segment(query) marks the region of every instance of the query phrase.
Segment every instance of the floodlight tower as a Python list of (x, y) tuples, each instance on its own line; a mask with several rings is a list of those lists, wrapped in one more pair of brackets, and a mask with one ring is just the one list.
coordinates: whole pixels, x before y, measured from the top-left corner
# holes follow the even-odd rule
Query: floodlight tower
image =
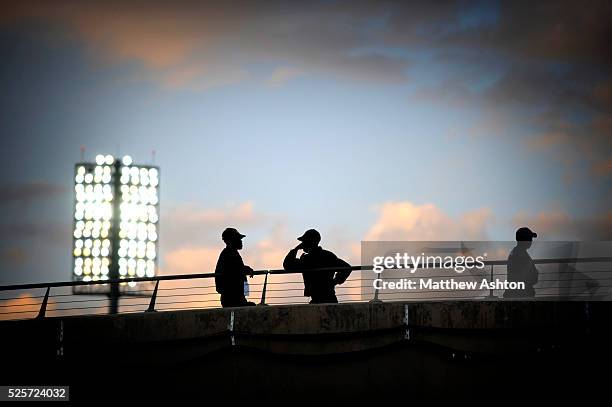
[[(159, 204), (159, 168), (152, 166), (134, 165), (130, 156), (126, 156), (121, 160), (116, 160), (112, 155), (97, 155), (95, 163), (82, 162), (75, 164), (75, 196), (73, 238), (73, 280), (80, 281), (111, 280), (109, 285), (74, 286), (73, 294), (104, 294), (109, 296), (109, 313), (117, 313), (119, 297), (123, 295), (148, 296), (147, 290), (136, 289), (136, 282), (120, 282), (120, 280), (133, 277), (155, 277), (157, 267)], [(144, 283), (139, 283), (141, 289)]]

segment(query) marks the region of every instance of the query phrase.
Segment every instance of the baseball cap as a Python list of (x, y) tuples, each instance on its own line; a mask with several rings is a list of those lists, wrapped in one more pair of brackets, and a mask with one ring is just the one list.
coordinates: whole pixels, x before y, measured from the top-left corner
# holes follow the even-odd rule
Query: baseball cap
[(238, 232), (237, 229), (233, 228), (226, 228), (222, 233), (222, 238), (224, 241), (230, 239), (234, 238), (238, 238), (242, 239), (247, 235), (244, 235)]
[(515, 235), (516, 239), (516, 241), (531, 241), (532, 239), (537, 237), (537, 233), (534, 232), (527, 227), (522, 227), (517, 230)]
[(320, 234), (317, 230), (313, 229), (309, 229), (301, 236), (297, 238), (297, 240), (302, 241), (307, 241), (320, 242), (321, 238)]

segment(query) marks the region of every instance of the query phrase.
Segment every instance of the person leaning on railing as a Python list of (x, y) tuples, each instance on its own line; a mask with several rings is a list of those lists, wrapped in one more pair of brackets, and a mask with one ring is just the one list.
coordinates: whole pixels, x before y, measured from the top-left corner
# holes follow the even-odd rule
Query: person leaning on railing
[(253, 306), (255, 304), (246, 300), (244, 293), (244, 283), (248, 274), (252, 277), (253, 270), (251, 267), (244, 265), (242, 258), (238, 252), (243, 247), (242, 240), (246, 235), (241, 234), (234, 228), (226, 228), (222, 234), (222, 239), (227, 244), (220, 254), (215, 270), (215, 283), (217, 292), (221, 295), (221, 303), (223, 307)]
[[(304, 296), (311, 297), (310, 304), (329, 303), (338, 303), (335, 291), (335, 286), (344, 283), (351, 273), (350, 265), (346, 262), (340, 259), (333, 253), (324, 249), (319, 245), (321, 238), (319, 232), (314, 229), (308, 229), (298, 240), (302, 242), (289, 252), (285, 258), (283, 264), (284, 269), (288, 271), (302, 270), (304, 285)], [(319, 270), (326, 268), (338, 268), (346, 266), (347, 270)], [(300, 249), (305, 252), (297, 259), (297, 253)]]

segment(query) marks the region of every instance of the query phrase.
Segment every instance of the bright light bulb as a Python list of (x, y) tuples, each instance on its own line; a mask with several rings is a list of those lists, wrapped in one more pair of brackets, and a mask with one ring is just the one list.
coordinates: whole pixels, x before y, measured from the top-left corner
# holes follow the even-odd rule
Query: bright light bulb
[(131, 165), (133, 161), (132, 160), (131, 156), (127, 155), (125, 155), (122, 159), (122, 163), (127, 166)]

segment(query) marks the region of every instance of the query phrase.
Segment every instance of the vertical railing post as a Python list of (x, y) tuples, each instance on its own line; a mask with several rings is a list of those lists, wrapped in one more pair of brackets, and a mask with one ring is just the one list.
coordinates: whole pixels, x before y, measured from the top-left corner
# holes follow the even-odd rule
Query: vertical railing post
[[(382, 303), (382, 300), (379, 299), (379, 289), (375, 287), (375, 291), (373, 299), (372, 299), (368, 302), (373, 303)], [(381, 271), (379, 275), (380, 278), (381, 284), (383, 279), (383, 274)]]
[(267, 270), (265, 276), (261, 299), (259, 304), (257, 305), (268, 305), (265, 303), (266, 299), (267, 282), (268, 278), (269, 270)]
[[(494, 266), (495, 265), (491, 264), (490, 275), (490, 284), (493, 280), (494, 272)], [(493, 289), (488, 290), (490, 291), (488, 298), (495, 298), (493, 291)]]
[(156, 300), (159, 283), (159, 279), (158, 281), (157, 279), (153, 294), (152, 295), (148, 309), (144, 312), (156, 312), (155, 307)]
[(45, 317), (48, 300), (50, 289), (50, 287), (47, 287), (46, 293), (41, 305), (41, 307), (38, 314), (36, 318), (38, 319), (42, 319)]

